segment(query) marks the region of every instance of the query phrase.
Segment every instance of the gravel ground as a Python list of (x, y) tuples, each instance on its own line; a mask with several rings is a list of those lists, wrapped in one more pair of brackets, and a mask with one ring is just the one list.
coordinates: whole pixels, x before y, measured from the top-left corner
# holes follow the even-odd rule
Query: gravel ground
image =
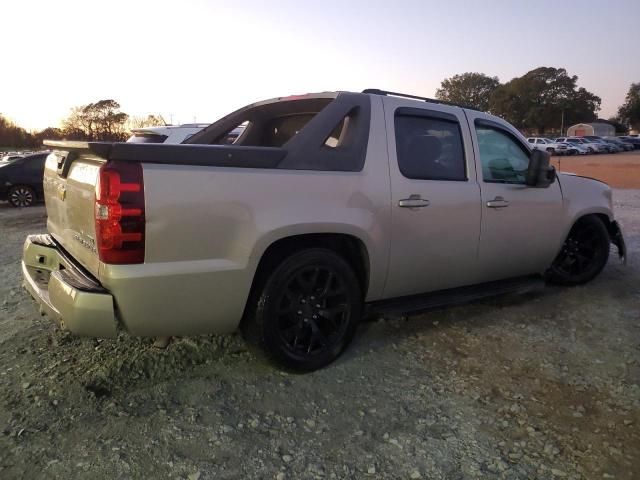
[(166, 350), (153, 350), (150, 341), (123, 336), (111, 341), (73, 338), (36, 313), (33, 301), (20, 289), (19, 259), (25, 234), (45, 231), (44, 207), (16, 211), (0, 203), (0, 426), (0, 478), (96, 478), (269, 479), (346, 478), (473, 479), (636, 478), (640, 477), (640, 190), (616, 190), (616, 214), (625, 226), (631, 257), (625, 268), (613, 256), (602, 275), (587, 286), (569, 289), (549, 287), (529, 296), (510, 296), (410, 318), (387, 318), (363, 324), (354, 344), (336, 364), (307, 376), (283, 374), (251, 355), (238, 335), (176, 339)]

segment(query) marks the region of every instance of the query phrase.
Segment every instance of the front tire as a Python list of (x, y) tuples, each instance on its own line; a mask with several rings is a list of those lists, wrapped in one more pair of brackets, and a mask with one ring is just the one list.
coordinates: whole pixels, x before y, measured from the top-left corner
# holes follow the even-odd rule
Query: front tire
[(312, 371), (323, 367), (334, 361), (342, 353), (352, 340), (362, 314), (362, 292), (358, 279), (350, 265), (340, 256), (328, 249), (314, 248), (294, 253), (279, 264), (262, 283), (242, 325), (243, 336), (250, 344), (259, 348), (272, 360), (285, 368), (298, 371)]
[(570, 286), (583, 284), (593, 279), (602, 271), (608, 260), (610, 245), (610, 239), (608, 231), (602, 220), (596, 216), (588, 216), (582, 218), (575, 223), (563, 245), (561, 250), (547, 273), (547, 279), (552, 283)]
[(31, 206), (35, 203), (36, 199), (36, 195), (34, 190), (30, 187), (21, 185), (18, 185), (11, 187), (8, 193), (8, 200), (11, 206), (18, 208)]

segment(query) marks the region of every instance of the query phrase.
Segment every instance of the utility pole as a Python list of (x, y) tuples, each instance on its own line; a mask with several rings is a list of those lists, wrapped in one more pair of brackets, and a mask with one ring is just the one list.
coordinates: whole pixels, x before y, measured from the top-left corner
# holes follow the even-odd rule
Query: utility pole
[(562, 109), (561, 124), (560, 136), (563, 136), (564, 134), (564, 109)]

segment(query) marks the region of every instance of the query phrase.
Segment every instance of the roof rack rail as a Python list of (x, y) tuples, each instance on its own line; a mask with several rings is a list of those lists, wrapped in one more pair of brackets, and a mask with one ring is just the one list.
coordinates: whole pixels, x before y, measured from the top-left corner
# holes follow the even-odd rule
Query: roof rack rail
[(376, 89), (364, 89), (362, 93), (378, 95), (389, 96), (393, 96), (406, 98), (423, 101), (429, 103), (441, 104), (463, 108), (477, 111), (481, 111), (480, 109), (471, 106), (440, 100), (408, 94), (401, 93)]

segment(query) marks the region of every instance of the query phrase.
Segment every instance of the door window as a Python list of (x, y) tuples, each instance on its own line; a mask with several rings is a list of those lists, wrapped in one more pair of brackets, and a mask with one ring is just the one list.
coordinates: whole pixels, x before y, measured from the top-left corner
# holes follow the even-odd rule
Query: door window
[(509, 134), (501, 129), (483, 125), (476, 125), (476, 130), (478, 141), (483, 178), (484, 182), (513, 183), (525, 183), (527, 170), (529, 162), (529, 152), (515, 139)]
[(399, 168), (403, 176), (412, 179), (466, 181), (466, 175), (464, 151), (462, 137), (458, 122), (444, 119), (409, 115), (395, 115), (396, 150)]

